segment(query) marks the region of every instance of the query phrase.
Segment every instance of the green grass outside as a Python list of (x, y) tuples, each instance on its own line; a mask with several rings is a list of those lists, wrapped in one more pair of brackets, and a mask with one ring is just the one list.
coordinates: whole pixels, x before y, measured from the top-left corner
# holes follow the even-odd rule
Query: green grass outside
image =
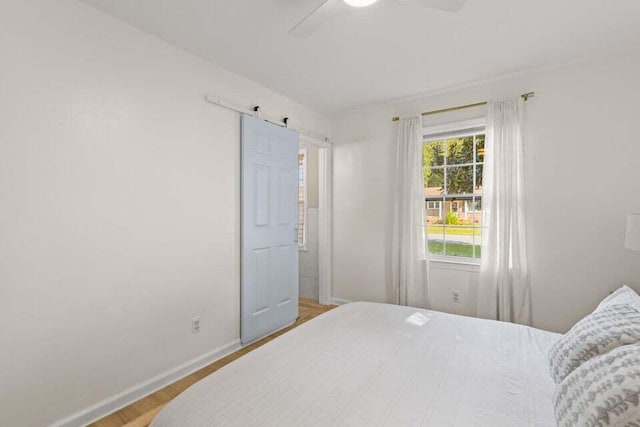
[[(462, 257), (466, 257), (470, 258), (473, 257), (473, 245), (469, 244), (459, 243), (446, 243), (446, 254), (443, 254), (444, 244), (442, 241), (429, 241), (428, 244), (429, 248), (429, 252), (432, 254)], [(481, 245), (475, 245), (476, 250), (475, 253), (476, 258), (479, 258), (481, 255)]]
[[(475, 236), (481, 236), (481, 229), (477, 227), (475, 229), (470, 226), (464, 226), (446, 225), (446, 234), (455, 235), (471, 235), (475, 232)], [(430, 225), (427, 227), (428, 233), (437, 234), (443, 234), (443, 227), (436, 225)]]

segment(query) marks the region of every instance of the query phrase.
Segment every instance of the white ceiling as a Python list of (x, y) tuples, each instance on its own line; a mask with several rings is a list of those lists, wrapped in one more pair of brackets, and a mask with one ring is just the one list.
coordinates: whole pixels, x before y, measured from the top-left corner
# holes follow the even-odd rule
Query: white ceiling
[(407, 5), (393, 0), (382, 0), (367, 9), (349, 9), (328, 22), (308, 39), (289, 37), (288, 30), (318, 4), (317, 0), (82, 0), (131, 24), (321, 112), (329, 114), (372, 103), (384, 102), (534, 68), (551, 66), (640, 47), (640, 0), (470, 0), (459, 14), (450, 14), (422, 7), (417, 0), (409, 0)]

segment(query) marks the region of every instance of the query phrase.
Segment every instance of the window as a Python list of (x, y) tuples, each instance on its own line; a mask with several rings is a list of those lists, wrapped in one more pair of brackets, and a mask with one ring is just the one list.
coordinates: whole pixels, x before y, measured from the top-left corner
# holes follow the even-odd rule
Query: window
[(307, 153), (306, 149), (302, 149), (299, 151), (298, 162), (299, 173), (298, 186), (299, 191), (298, 206), (298, 221), (297, 238), (299, 247), (304, 248), (306, 247), (306, 229), (307, 207), (307, 169)]
[(423, 152), (423, 168), (429, 253), (436, 259), (441, 258), (463, 261), (478, 262), (481, 255), (482, 203), (482, 181), (484, 161), (485, 128), (483, 121), (471, 121), (425, 129)]

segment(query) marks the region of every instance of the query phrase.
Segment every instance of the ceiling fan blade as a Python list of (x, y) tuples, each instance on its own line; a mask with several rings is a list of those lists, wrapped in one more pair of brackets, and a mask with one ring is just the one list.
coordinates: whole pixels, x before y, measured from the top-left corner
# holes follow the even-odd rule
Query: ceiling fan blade
[(309, 36), (328, 20), (339, 13), (343, 8), (344, 4), (343, 0), (323, 0), (317, 7), (297, 24), (289, 31), (289, 34), (296, 37), (304, 38)]
[(454, 13), (459, 12), (463, 8), (467, 1), (468, 0), (421, 0), (424, 6), (448, 12)]

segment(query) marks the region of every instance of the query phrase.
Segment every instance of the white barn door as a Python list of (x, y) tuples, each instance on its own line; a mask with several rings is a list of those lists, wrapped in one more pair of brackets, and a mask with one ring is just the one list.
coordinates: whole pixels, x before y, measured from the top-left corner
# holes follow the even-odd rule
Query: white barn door
[(241, 205), (242, 217), (241, 240), (241, 340), (243, 344), (252, 342), (295, 321), (298, 315), (298, 245), (297, 241), (298, 213), (298, 167), (299, 137), (297, 133), (248, 115), (242, 115), (242, 183)]

